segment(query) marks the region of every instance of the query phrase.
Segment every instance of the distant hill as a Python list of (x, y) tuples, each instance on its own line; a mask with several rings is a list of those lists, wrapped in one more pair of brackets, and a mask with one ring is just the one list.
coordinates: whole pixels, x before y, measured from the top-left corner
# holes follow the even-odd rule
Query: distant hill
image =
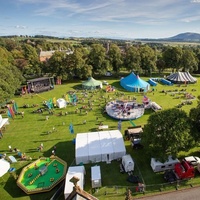
[(200, 34), (196, 33), (186, 32), (187, 33), (182, 33), (172, 37), (166, 38), (165, 39), (165, 40), (172, 41), (192, 41), (197, 42), (195, 41), (200, 41)]
[(200, 34), (196, 33), (187, 32), (185, 33), (181, 33), (172, 37), (164, 38), (154, 39), (146, 38), (140, 39), (136, 39), (136, 41), (152, 42), (162, 42), (160, 43), (165, 42), (195, 42), (193, 43), (198, 42), (196, 43), (200, 42)]

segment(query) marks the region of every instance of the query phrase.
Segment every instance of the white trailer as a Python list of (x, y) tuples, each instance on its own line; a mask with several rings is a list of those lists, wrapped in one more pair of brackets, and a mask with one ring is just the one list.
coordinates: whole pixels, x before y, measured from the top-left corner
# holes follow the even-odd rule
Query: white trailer
[(122, 158), (122, 164), (124, 168), (125, 172), (135, 171), (134, 170), (134, 162), (132, 158), (128, 153), (126, 156), (125, 154)]
[(172, 156), (169, 156), (167, 161), (163, 162), (163, 163), (154, 158), (151, 158), (151, 162), (150, 164), (154, 172), (159, 172), (167, 170), (174, 169), (175, 164), (180, 163), (180, 162), (177, 158), (173, 159)]

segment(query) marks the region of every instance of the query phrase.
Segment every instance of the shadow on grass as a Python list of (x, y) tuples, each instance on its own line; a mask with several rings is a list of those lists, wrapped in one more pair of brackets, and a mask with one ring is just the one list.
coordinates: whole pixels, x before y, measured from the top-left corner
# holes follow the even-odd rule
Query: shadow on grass
[[(15, 198), (24, 197), (27, 195), (17, 186), (15, 178), (11, 175), (10, 176), (7, 180), (5, 185), (4, 188), (8, 193), (10, 196), (11, 194), (11, 197)], [(22, 166), (21, 169), (20, 167), (17, 171), (16, 169), (16, 174), (19, 174), (23, 168)]]

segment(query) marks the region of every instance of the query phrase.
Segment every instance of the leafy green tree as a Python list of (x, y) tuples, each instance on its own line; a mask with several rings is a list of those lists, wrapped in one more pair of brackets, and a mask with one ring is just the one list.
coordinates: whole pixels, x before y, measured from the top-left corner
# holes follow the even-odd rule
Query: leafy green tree
[(26, 64), (24, 74), (34, 74), (39, 76), (41, 73), (41, 68), (40, 64), (41, 64), (39, 60), (39, 56), (36, 50), (37, 49), (28, 44), (25, 44), (23, 45), (24, 57), (27, 61), (27, 66)]
[(120, 48), (115, 44), (111, 44), (108, 52), (108, 58), (113, 69), (113, 71), (118, 72), (120, 71), (120, 68), (122, 64), (122, 58)]
[(128, 70), (135, 72), (141, 73), (141, 69), (142, 70), (140, 66), (141, 60), (140, 53), (138, 49), (136, 47), (132, 46), (130, 47), (126, 50), (126, 51), (124, 59), (125, 68)]
[(150, 47), (146, 45), (145, 46), (141, 46), (139, 49), (141, 61), (140, 67), (144, 70), (145, 74), (147, 74), (151, 76), (151, 74), (156, 68), (156, 54), (155, 50), (154, 50)]
[(92, 44), (91, 47), (90, 52), (88, 56), (87, 64), (92, 66), (93, 68), (93, 73), (97, 73), (101, 74), (101, 71), (105, 69), (102, 68), (104, 67), (103, 62), (104, 64), (106, 53), (106, 49), (102, 46), (104, 45), (98, 44)]
[(78, 68), (77, 71), (77, 75), (78, 75), (80, 79), (85, 79), (92, 76), (92, 69), (93, 69), (91, 65), (84, 64), (84, 65)]
[(191, 135), (192, 135), (194, 139), (197, 143), (200, 142), (200, 96), (198, 96), (198, 101), (197, 106), (196, 108), (192, 108), (189, 113), (189, 117), (191, 124)]
[(172, 109), (165, 110), (157, 112), (156, 112), (150, 116), (147, 123), (144, 127), (144, 131), (142, 135), (142, 142), (146, 148), (146, 152), (148, 152), (151, 156), (163, 161), (167, 159), (169, 155), (176, 156), (177, 156), (178, 152), (182, 150), (186, 150), (186, 149), (191, 138), (190, 133), (190, 127), (189, 120), (185, 111), (174, 108)]
[(65, 52), (57, 51), (56, 51), (48, 61), (47, 64), (46, 68), (48, 73), (50, 73), (52, 76), (61, 77), (61, 79), (66, 80), (68, 79), (68, 73), (70, 72), (67, 72), (65, 57), (66, 56)]
[(0, 49), (0, 89), (0, 103), (2, 103), (6, 101), (6, 99), (9, 99), (13, 97), (15, 92), (20, 86), (23, 80), (22, 74), (21, 73), (13, 64), (13, 60), (11, 53), (6, 50), (7, 49), (1, 48)]
[(195, 54), (192, 50), (193, 49), (186, 48), (188, 49), (183, 49), (183, 52), (181, 61), (182, 67), (182, 71), (191, 71), (191, 72), (199, 70), (198, 69), (198, 60)]
[(172, 68), (173, 71), (177, 71), (182, 68), (182, 54), (183, 56), (182, 48), (180, 47), (167, 47), (163, 52), (163, 59), (165, 63), (167, 69), (168, 68)]

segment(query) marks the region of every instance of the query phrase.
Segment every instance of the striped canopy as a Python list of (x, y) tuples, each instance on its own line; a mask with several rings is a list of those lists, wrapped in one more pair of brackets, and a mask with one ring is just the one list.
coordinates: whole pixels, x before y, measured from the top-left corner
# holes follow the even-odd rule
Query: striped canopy
[(174, 83), (179, 83), (177, 84), (184, 83), (194, 83), (198, 80), (192, 76), (189, 72), (176, 72), (178, 73), (174, 73), (168, 76), (167, 79), (168, 80)]

